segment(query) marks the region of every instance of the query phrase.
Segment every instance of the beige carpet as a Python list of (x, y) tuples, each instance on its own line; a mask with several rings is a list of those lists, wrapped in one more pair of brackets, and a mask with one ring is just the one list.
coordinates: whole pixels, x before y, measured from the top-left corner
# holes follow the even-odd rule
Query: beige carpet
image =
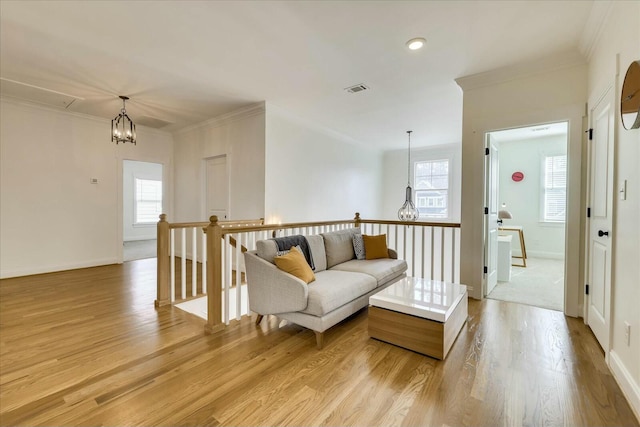
[(526, 268), (512, 266), (512, 276), (510, 282), (499, 282), (487, 298), (519, 303), (561, 311), (564, 307), (564, 261), (553, 259), (528, 258)]

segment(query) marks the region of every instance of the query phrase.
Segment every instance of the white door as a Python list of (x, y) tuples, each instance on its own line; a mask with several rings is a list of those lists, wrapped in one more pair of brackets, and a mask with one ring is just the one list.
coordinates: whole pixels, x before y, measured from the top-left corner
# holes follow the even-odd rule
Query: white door
[(488, 208), (485, 215), (486, 221), (485, 260), (485, 263), (487, 268), (485, 296), (489, 294), (497, 284), (498, 246), (498, 184), (499, 180), (498, 167), (498, 148), (492, 140), (491, 134), (486, 134), (488, 152), (486, 156), (486, 167), (485, 165), (486, 177), (485, 206)]
[(228, 212), (229, 186), (229, 181), (228, 177), (226, 156), (219, 156), (212, 158), (206, 159), (206, 217), (207, 221), (213, 215), (217, 215), (219, 220), (227, 220)]
[(589, 143), (590, 163), (589, 168), (589, 197), (590, 217), (588, 221), (588, 243), (589, 247), (587, 268), (589, 292), (586, 296), (588, 310), (587, 321), (603, 349), (607, 352), (609, 348), (609, 342), (611, 295), (611, 270), (613, 183), (613, 152), (615, 113), (613, 92), (610, 88), (605, 96), (590, 109), (590, 123), (593, 130), (592, 139)]

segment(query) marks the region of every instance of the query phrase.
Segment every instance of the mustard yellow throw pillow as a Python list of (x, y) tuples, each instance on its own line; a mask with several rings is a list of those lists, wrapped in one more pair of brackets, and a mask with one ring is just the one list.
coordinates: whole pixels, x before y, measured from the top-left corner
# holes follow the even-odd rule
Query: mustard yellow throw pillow
[(315, 276), (304, 256), (296, 247), (292, 247), (288, 254), (277, 256), (274, 259), (276, 266), (280, 269), (297, 277), (302, 280), (307, 284), (315, 280)]
[(362, 235), (365, 248), (365, 259), (369, 260), (374, 259), (384, 258), (388, 258), (388, 251), (386, 243), (386, 233), (381, 235), (374, 236)]

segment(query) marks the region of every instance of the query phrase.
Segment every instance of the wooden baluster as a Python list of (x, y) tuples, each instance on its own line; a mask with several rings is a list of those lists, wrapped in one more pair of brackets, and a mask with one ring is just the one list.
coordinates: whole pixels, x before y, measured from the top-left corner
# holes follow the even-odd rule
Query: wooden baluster
[(441, 281), (445, 281), (445, 264), (444, 260), (445, 256), (445, 227), (440, 227), (441, 231), (441, 243), (440, 254), (441, 260), (440, 258), (441, 263), (440, 270), (440, 279)]
[(239, 232), (236, 235), (236, 246), (235, 250), (236, 256), (236, 278), (235, 282), (236, 286), (236, 320), (241, 320), (242, 311), (241, 308), (241, 286), (242, 282), (241, 279), (242, 275), (241, 262), (241, 257), (243, 256), (241, 251), (242, 243), (242, 236)]
[(175, 300), (176, 284), (175, 267), (175, 229), (171, 229), (171, 252), (170, 256), (171, 268), (171, 293), (170, 298), (172, 304)]
[(202, 237), (202, 293), (206, 295), (207, 291), (207, 237), (206, 230), (203, 230)]
[(435, 262), (434, 255), (434, 228), (432, 225), (430, 228), (430, 275), (429, 279), (433, 280), (434, 278), (434, 266)]
[(192, 296), (197, 296), (197, 227), (192, 227), (192, 270), (191, 274), (192, 276)]
[(404, 259), (404, 256), (400, 256), (399, 252), (400, 252), (398, 245), (398, 228), (397, 224), (394, 224), (394, 235), (395, 241), (394, 248), (395, 246), (397, 253), (398, 251), (398, 257), (402, 259)]
[(455, 263), (456, 269), (456, 283), (460, 283), (460, 264), (461, 260), (460, 255), (460, 251), (461, 247), (460, 242), (460, 228), (456, 228), (456, 242), (457, 240), (456, 251)]
[(426, 227), (422, 226), (421, 227), (422, 232), (421, 247), (421, 277), (425, 279), (425, 233)]
[(218, 222), (218, 217), (214, 215), (210, 217), (210, 223), (207, 228), (207, 254), (208, 258), (207, 281), (207, 291), (208, 295), (207, 302), (207, 322), (205, 326), (205, 332), (209, 334), (214, 333), (221, 330), (225, 327), (222, 323), (222, 308), (221, 304), (222, 286), (222, 278), (221, 274), (222, 268), (222, 230)]
[(455, 228), (451, 228), (451, 256), (450, 260), (451, 266), (451, 281), (452, 283), (456, 283), (455, 278), (455, 252), (456, 248), (455, 239)]
[(159, 222), (157, 224), (157, 298), (154, 303), (156, 307), (159, 307), (170, 304), (169, 259), (169, 245), (170, 233), (169, 224), (166, 220), (166, 214), (161, 214)]
[(412, 240), (411, 245), (412, 243), (412, 249), (411, 247), (412, 255), (412, 277), (415, 277), (416, 252), (416, 248), (415, 241), (416, 235), (415, 230), (416, 232), (416, 228), (415, 226), (411, 226)]
[(186, 260), (187, 256), (186, 249), (186, 228), (181, 228), (181, 240), (182, 238), (181, 247), (181, 297), (183, 300), (186, 299)]
[(407, 256), (407, 226), (403, 226), (402, 228), (403, 232), (403, 253), (402, 258), (409, 262), (409, 260)]
[(224, 259), (224, 308), (223, 312), (224, 316), (224, 321), (225, 325), (229, 325), (230, 315), (230, 294), (231, 274), (233, 266), (232, 263), (232, 254), (230, 242), (230, 235), (225, 233), (224, 238), (224, 243), (225, 243), (223, 248), (224, 254), (223, 261)]

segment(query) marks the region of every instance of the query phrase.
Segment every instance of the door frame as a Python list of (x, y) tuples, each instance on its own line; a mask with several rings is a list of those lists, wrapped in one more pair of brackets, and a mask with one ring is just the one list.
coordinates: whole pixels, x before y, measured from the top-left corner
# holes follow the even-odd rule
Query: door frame
[(226, 178), (227, 190), (227, 220), (232, 219), (231, 200), (231, 171), (230, 167), (231, 161), (231, 155), (225, 152), (208, 156), (201, 159), (201, 203), (200, 210), (203, 221), (209, 221), (207, 214), (207, 161), (216, 158), (225, 157), (227, 174)]
[(117, 213), (116, 247), (117, 251), (117, 264), (123, 264), (123, 244), (124, 240), (123, 231), (123, 207), (124, 203), (123, 198), (123, 163), (125, 160), (161, 164), (163, 168), (162, 178), (163, 182), (163, 212), (171, 219), (173, 214), (172, 205), (173, 207), (172, 199), (171, 160), (169, 159), (150, 156), (146, 156), (136, 157), (116, 154), (116, 181), (117, 201), (116, 205)]
[[(565, 301), (564, 314), (573, 317), (579, 317), (583, 314), (584, 294), (584, 223), (586, 215), (584, 196), (586, 187), (582, 179), (582, 153), (586, 142), (585, 103), (535, 111), (517, 116), (503, 116), (491, 119), (477, 119), (472, 123), (474, 139), (474, 144), (463, 145), (463, 165), (465, 156), (471, 156), (479, 173), (471, 175), (484, 179), (481, 163), (484, 164), (484, 133), (507, 129), (530, 126), (541, 123), (569, 122), (567, 154), (568, 158), (567, 219), (565, 230)], [(484, 234), (482, 230), (484, 222), (483, 198), (475, 197), (467, 203), (463, 200), (464, 209), (470, 209), (474, 212), (472, 222), (463, 223), (463, 233), (473, 233), (473, 238), (466, 252), (470, 257), (465, 274), (471, 281), (470, 296), (476, 299), (484, 299), (483, 292), (486, 283), (486, 277), (482, 272), (484, 257)], [(465, 187), (465, 182), (469, 185), (469, 178), (463, 177), (463, 197), (472, 195), (470, 187)], [(567, 251), (577, 245), (581, 248), (577, 251)], [(478, 290), (472, 285), (479, 282)], [(474, 234), (474, 226), (480, 228)]]
[[(565, 142), (565, 147), (568, 160), (569, 152), (569, 134), (570, 122), (566, 120), (551, 121), (553, 122), (537, 123), (500, 129), (490, 130), (485, 133), (485, 150), (486, 150), (484, 166), (484, 186), (485, 192), (484, 196), (485, 206), (489, 208), (489, 213), (484, 215), (484, 256), (485, 266), (488, 266), (488, 243), (489, 226), (491, 219), (490, 194), (488, 193), (490, 189), (491, 151), (491, 145), (493, 144), (490, 139), (490, 135), (495, 132), (506, 130), (535, 127), (558, 123), (567, 123), (567, 132)], [(567, 261), (568, 247), (567, 243), (569, 214), (567, 214), (565, 221), (564, 245), (563, 270), (564, 286), (563, 311), (566, 315), (567, 279), (567, 273), (568, 265)], [(570, 171), (567, 170), (566, 178), (567, 180), (567, 186), (565, 198), (565, 203), (568, 212), (569, 200), (569, 181)], [(483, 284), (483, 298), (488, 295), (487, 289), (489, 285), (488, 280), (488, 275), (485, 273)], [(499, 172), (499, 157), (497, 166)]]
[[(497, 197), (491, 190), (491, 171), (496, 167), (495, 177), (499, 183), (499, 159), (496, 159), (495, 164), (492, 163), (493, 148), (497, 149), (495, 142), (491, 141), (491, 131), (485, 134), (485, 151), (484, 174), (485, 181), (484, 192), (484, 202), (487, 210), (484, 216), (484, 266), (488, 267), (487, 273), (484, 274), (485, 279), (483, 283), (483, 297), (485, 297), (490, 293), (489, 289), (489, 278), (492, 273), (496, 275), (496, 281), (497, 283), (497, 258), (494, 261), (496, 265), (492, 266), (490, 264), (491, 255), (490, 250), (491, 242), (490, 237), (491, 233), (490, 228), (492, 221), (495, 221), (495, 226), (496, 240), (498, 231), (497, 212), (492, 213), (491, 200), (492, 196)], [(497, 255), (497, 239), (493, 244)]]

